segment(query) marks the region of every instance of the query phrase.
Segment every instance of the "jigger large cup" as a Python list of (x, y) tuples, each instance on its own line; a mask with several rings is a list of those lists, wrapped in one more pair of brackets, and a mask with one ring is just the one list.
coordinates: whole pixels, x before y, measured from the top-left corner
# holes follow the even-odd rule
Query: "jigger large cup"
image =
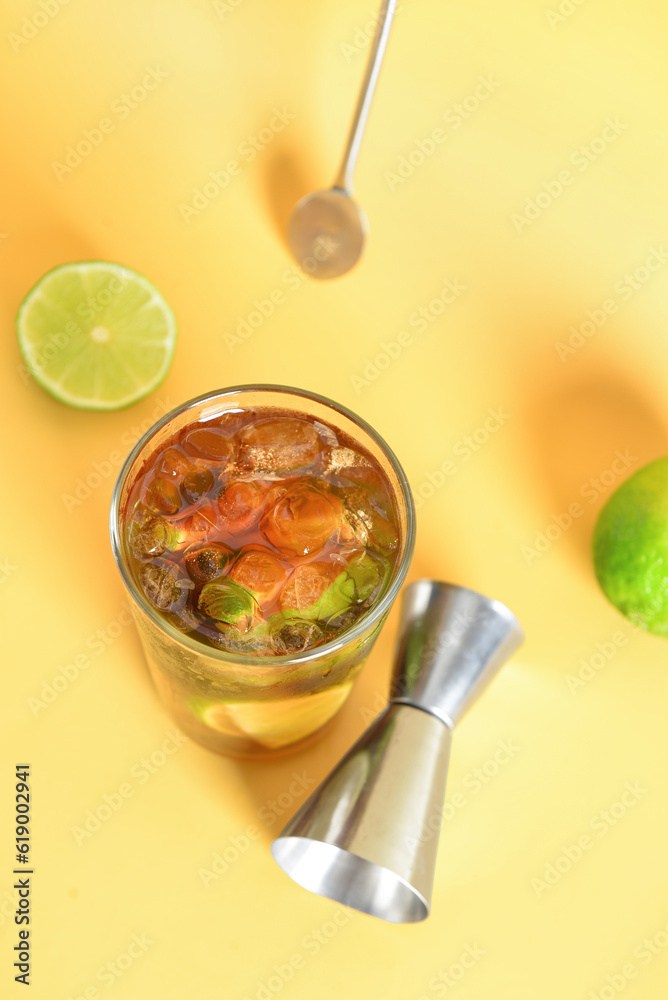
[(442, 817), (452, 728), (524, 638), (515, 616), (504, 605), (465, 588), (424, 579), (410, 585), (404, 592), (389, 704), (289, 822), (271, 847), (277, 864), (300, 886), (366, 913), (396, 923), (421, 921), (429, 915), (440, 822)]

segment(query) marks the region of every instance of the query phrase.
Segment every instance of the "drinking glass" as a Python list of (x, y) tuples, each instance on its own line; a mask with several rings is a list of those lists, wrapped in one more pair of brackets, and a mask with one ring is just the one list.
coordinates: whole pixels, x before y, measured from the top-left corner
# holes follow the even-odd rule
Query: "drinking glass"
[[(348, 696), (406, 576), (414, 545), (414, 505), (405, 475), (391, 449), (368, 424), (345, 407), (312, 392), (276, 385), (248, 385), (216, 390), (184, 403), (157, 421), (135, 445), (121, 469), (112, 497), (110, 527), (113, 552), (120, 572), (131, 597), (131, 605), (148, 665), (159, 696), (178, 725), (195, 741), (219, 753), (248, 757), (265, 756), (306, 743), (334, 716)], [(178, 629), (153, 607), (134, 578), (124, 528), (130, 491), (147, 462), (186, 425), (212, 420), (227, 412), (270, 409), (272, 415), (295, 416), (324, 423), (361, 445), (383, 472), (393, 500), (399, 538), (392, 574), (374, 603), (349, 628), (320, 646), (290, 654), (266, 656), (248, 655), (215, 648)]]

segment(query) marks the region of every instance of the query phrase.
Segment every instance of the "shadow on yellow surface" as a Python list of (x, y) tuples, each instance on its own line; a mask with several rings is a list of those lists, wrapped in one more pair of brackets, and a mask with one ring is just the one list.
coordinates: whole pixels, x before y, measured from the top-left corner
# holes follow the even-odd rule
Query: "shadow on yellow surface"
[(580, 563), (590, 569), (590, 538), (600, 506), (618, 486), (644, 464), (668, 451), (668, 428), (649, 401), (640, 381), (620, 365), (590, 357), (585, 365), (537, 370), (527, 378), (528, 394), (526, 427), (531, 430), (528, 442), (531, 468), (549, 498), (555, 532), (561, 527)]

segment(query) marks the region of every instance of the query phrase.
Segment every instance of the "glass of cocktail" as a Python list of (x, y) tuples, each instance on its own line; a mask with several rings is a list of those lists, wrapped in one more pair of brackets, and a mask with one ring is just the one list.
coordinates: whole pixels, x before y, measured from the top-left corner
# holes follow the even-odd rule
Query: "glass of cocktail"
[(217, 752), (245, 756), (266, 755), (306, 741), (329, 721), (345, 701), (407, 573), (414, 543), (414, 508), (406, 478), (394, 454), (371, 427), (343, 406), (313, 393), (287, 387), (251, 385), (224, 389), (190, 400), (162, 418), (138, 441), (122, 468), (113, 494), (110, 527), (115, 560), (132, 598), (132, 608), (150, 671), (161, 698), (180, 727), (196, 741)]

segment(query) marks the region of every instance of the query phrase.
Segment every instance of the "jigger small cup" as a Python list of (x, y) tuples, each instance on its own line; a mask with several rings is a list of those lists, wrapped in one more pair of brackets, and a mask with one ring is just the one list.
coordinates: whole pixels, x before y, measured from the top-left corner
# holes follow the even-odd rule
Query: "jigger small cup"
[(420, 580), (404, 590), (389, 703), (285, 827), (271, 847), (275, 861), (292, 879), (307, 890), (395, 924), (421, 921), (429, 915), (440, 823), (442, 819), (452, 728), (524, 639), (521, 626), (507, 607), (470, 589), (430, 580)]

